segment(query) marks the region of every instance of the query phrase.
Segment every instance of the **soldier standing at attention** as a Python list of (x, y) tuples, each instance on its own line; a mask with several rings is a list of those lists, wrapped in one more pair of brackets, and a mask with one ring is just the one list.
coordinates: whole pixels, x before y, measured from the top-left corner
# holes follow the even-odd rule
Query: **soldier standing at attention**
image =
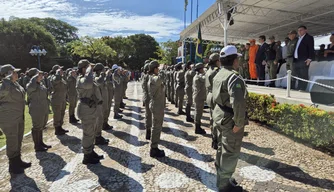
[(238, 56), (242, 56), (237, 50), (235, 46), (230, 45), (223, 48), (220, 55), (223, 68), (219, 72), (214, 78), (213, 85), (213, 100), (216, 104), (213, 113), (213, 120), (219, 130), (219, 136), (218, 147), (215, 164), (217, 172), (217, 186), (220, 192), (242, 192), (243, 190), (232, 177), (236, 167), (240, 153), (242, 141), (244, 134), (244, 126), (248, 123), (246, 115), (246, 102), (248, 94), (245, 83), (238, 73), (239, 64), (238, 61)]
[(107, 88), (105, 79), (106, 77), (104, 66), (103, 64), (99, 63), (98, 63), (94, 66), (93, 70), (95, 73), (94, 83), (98, 89), (102, 97), (102, 103), (101, 105), (97, 105), (97, 125), (96, 130), (95, 145), (107, 145), (109, 142), (109, 140), (102, 137), (102, 130), (106, 125), (107, 122), (104, 122), (105, 118), (105, 111), (107, 110), (108, 106), (108, 88)]
[(179, 70), (176, 76), (177, 80), (177, 84), (176, 88), (178, 97), (178, 115), (183, 115), (187, 114), (183, 111), (183, 105), (185, 92), (184, 87), (185, 89), (185, 69), (184, 71), (185, 65), (180, 63)]
[(77, 92), (75, 88), (76, 86), (76, 82), (77, 74), (75, 70), (71, 69), (70, 69), (67, 76), (67, 89), (69, 105), (69, 122), (73, 124), (77, 123), (78, 121), (75, 116), (75, 110), (77, 102)]
[(196, 73), (194, 69), (192, 69), (192, 64), (194, 64), (190, 61), (189, 61), (186, 66), (185, 81), (185, 91), (187, 96), (186, 105), (186, 121), (189, 122), (194, 122), (194, 120), (191, 116), (191, 107), (193, 103), (193, 79)]
[(21, 69), (15, 69), (11, 64), (6, 64), (1, 67), (0, 72), (0, 101), (1, 105), (0, 110), (0, 126), (2, 130), (6, 137), (6, 153), (9, 160), (9, 172), (15, 174), (19, 174), (23, 173), (25, 169), (31, 166), (31, 163), (27, 163), (21, 160), (21, 151), (22, 141), (24, 133), (24, 121), (25, 99), (25, 92), (23, 88), (18, 84), (18, 76), (17, 72)]
[(107, 110), (105, 112), (105, 118), (104, 120), (105, 124), (103, 128), (103, 130), (109, 130), (113, 128), (113, 126), (110, 126), (108, 123), (108, 119), (110, 115), (111, 110), (112, 100), (114, 96), (114, 91), (112, 75), (112, 70), (110, 69), (107, 70), (106, 80), (106, 84), (108, 91), (108, 103)]
[(32, 135), (34, 143), (34, 148), (36, 152), (43, 151), (47, 151), (52, 146), (46, 145), (43, 141), (43, 130), (47, 124), (49, 111), (48, 96), (47, 98), (48, 93), (47, 89), (42, 82), (44, 73), (35, 68), (33, 68), (28, 71), (29, 76), (32, 76), (30, 83), (27, 84), (27, 94), (28, 98), (29, 114), (31, 115), (33, 127), (32, 128)]
[(100, 162), (100, 160), (104, 157), (99, 155), (94, 152), (94, 141), (95, 137), (97, 120), (96, 119), (98, 111), (97, 106), (100, 102), (102, 105), (102, 98), (100, 93), (98, 89), (94, 83), (94, 79), (92, 66), (88, 60), (84, 59), (79, 61), (78, 66), (78, 73), (79, 75), (77, 81), (76, 89), (78, 93), (79, 100), (78, 104), (77, 111), (78, 116), (82, 123), (83, 135), (82, 140), (82, 144), (84, 156), (82, 163), (87, 165), (88, 164), (96, 164)]
[(208, 69), (206, 73), (205, 74), (205, 83), (207, 96), (206, 101), (207, 104), (210, 108), (210, 125), (212, 137), (212, 148), (216, 149), (218, 148), (217, 143), (218, 135), (217, 130), (213, 124), (212, 116), (212, 112), (215, 106), (212, 99), (212, 93), (213, 79), (218, 72), (221, 66), (221, 64), (219, 58), (219, 54), (215, 53), (212, 53), (209, 58)]
[(195, 116), (194, 114), (195, 122), (195, 134), (206, 134), (205, 130), (201, 128), (201, 120), (203, 113), (204, 105), (206, 98), (205, 76), (204, 69), (204, 64), (202, 63), (197, 63), (195, 67), (196, 73), (195, 77), (193, 79), (193, 99), (195, 102)]
[(118, 65), (114, 64), (112, 67), (113, 75), (114, 91), (115, 89), (114, 96), (114, 119), (121, 119), (122, 117), (123, 116), (119, 114), (120, 112), (120, 107), (122, 99), (122, 92), (121, 73), (121, 69)]
[(170, 71), (170, 67), (169, 65), (165, 71), (166, 81), (166, 96), (168, 101), (171, 102), (170, 97), (170, 93), (171, 89), (170, 91), (170, 85), (169, 87), (170, 83), (170, 73), (169, 69)]
[(178, 108), (179, 100), (179, 95), (177, 90), (177, 86), (178, 82), (176, 81), (178, 81), (177, 76), (178, 72), (182, 67), (182, 63), (179, 63), (175, 65), (175, 69), (173, 74), (174, 80), (174, 97), (175, 107)]
[(164, 94), (165, 96), (164, 89), (164, 85), (162, 76), (159, 73), (159, 63), (156, 61), (152, 61), (149, 65), (149, 72), (148, 91), (150, 98), (150, 109), (152, 113), (153, 124), (152, 128), (151, 141), (150, 157), (164, 157), (165, 155), (164, 151), (159, 149), (158, 146), (160, 139), (164, 117), (165, 101)]
[(51, 100), (51, 104), (54, 116), (54, 124), (53, 122), (55, 129), (55, 135), (63, 135), (69, 131), (62, 128), (66, 107), (67, 83), (63, 78), (63, 72), (62, 67), (58, 65), (54, 65), (52, 69), (55, 73), (52, 77), (51, 79), (52, 87)]
[(170, 69), (170, 75), (169, 73), (170, 77), (170, 82), (169, 84), (171, 92), (170, 90), (170, 96), (171, 104), (175, 104), (174, 96), (175, 92), (174, 81), (175, 81), (174, 78), (174, 65), (172, 65)]
[[(145, 107), (145, 102), (147, 98), (148, 92), (147, 93), (147, 88), (145, 89), (144, 83), (145, 77), (148, 73), (148, 64), (151, 62), (148, 60), (146, 60), (144, 64), (144, 66), (142, 72), (141, 80), (143, 92), (143, 100), (142, 98), (143, 103), (143, 107)], [(146, 85), (147, 87), (147, 83), (146, 81)]]
[(152, 120), (152, 113), (149, 106), (150, 100), (150, 96), (148, 92), (148, 88), (149, 74), (148, 75), (149, 67), (149, 63), (146, 63), (144, 67), (144, 71), (145, 75), (143, 77), (143, 81), (142, 86), (144, 94), (144, 98), (145, 112), (145, 121), (146, 135), (146, 139), (149, 140), (150, 140), (151, 136)]

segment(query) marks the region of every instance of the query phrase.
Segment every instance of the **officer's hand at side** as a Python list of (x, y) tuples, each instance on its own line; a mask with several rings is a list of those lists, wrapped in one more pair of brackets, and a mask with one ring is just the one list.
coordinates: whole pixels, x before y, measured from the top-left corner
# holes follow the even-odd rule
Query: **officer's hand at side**
[(235, 126), (234, 125), (233, 131), (232, 129), (233, 133), (237, 133), (240, 129), (239, 127)]

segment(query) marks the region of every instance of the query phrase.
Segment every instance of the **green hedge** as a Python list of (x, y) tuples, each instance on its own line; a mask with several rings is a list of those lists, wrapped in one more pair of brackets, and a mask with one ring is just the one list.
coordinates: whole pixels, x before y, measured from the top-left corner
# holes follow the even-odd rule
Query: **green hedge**
[(334, 113), (311, 107), (307, 107), (302, 104), (298, 105), (286, 104), (278, 104), (273, 96), (255, 94), (250, 92), (248, 102), (248, 115), (250, 120), (260, 121), (280, 130), (286, 134), (303, 140), (308, 142), (316, 146), (332, 146), (334, 142)]

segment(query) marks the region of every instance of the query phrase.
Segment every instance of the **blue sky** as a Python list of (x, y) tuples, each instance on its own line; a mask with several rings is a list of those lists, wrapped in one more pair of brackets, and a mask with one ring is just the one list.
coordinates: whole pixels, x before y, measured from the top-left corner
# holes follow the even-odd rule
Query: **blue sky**
[[(51, 17), (65, 21), (78, 28), (80, 37), (86, 35), (97, 37), (109, 35), (114, 36), (120, 35), (125, 36), (137, 33), (143, 33), (152, 35), (159, 42), (167, 41), (169, 39), (176, 40), (179, 38), (179, 34), (184, 28), (183, 20), (184, 0), (5, 0), (0, 2), (0, 17), (7, 19), (11, 16), (26, 18), (33, 17), (41, 17), (39, 18)], [(199, 0), (199, 16), (216, 1), (217, 0)], [(189, 1), (187, 16), (187, 23), (190, 24), (190, 8), (191, 0), (187, 0)], [(196, 19), (196, 0), (193, 0), (193, 20)]]

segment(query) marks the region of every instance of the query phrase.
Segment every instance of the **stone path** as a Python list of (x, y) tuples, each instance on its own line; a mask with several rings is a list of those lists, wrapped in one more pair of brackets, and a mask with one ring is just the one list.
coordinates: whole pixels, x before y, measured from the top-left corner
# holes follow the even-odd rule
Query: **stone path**
[[(167, 104), (163, 132), (161, 138), (161, 147), (165, 150), (167, 157), (160, 159), (153, 159), (149, 157), (149, 143), (145, 140), (144, 113), (141, 100), (142, 92), (140, 83), (130, 82), (127, 93), (126, 108), (123, 112), (124, 119), (117, 121), (110, 118), (110, 124), (115, 127), (112, 131), (103, 132), (103, 136), (112, 140), (108, 146), (94, 147), (98, 154), (103, 154), (105, 158), (100, 165), (92, 165), (86, 166), (81, 163), (83, 156), (81, 152), (81, 138), (82, 132), (80, 125), (76, 126), (66, 123), (64, 127), (70, 130), (68, 135), (56, 137), (51, 124), (46, 131), (44, 137), (48, 144), (52, 144), (53, 148), (46, 153), (34, 153), (31, 136), (27, 136), (24, 140), (23, 149), (23, 159), (32, 161), (32, 167), (26, 170), (24, 175), (11, 176), (7, 171), (8, 167), (7, 158), (4, 151), (0, 151), (0, 191), (49, 191), (53, 192), (98, 191), (136, 192), (145, 191), (153, 192), (162, 191), (216, 191), (216, 177), (214, 163), (215, 151), (211, 149), (211, 139), (209, 135), (199, 136), (194, 134), (194, 128), (192, 124), (184, 122), (185, 116), (176, 116), (176, 110), (174, 106)], [(235, 175), (236, 180), (248, 191), (252, 192), (289, 191), (293, 192), (306, 191), (334, 191), (334, 158), (305, 146), (277, 133), (252, 123), (245, 128), (250, 134), (244, 138), (242, 151)], [(204, 127), (208, 127), (209, 119), (208, 111), (206, 111), (203, 118)], [(207, 128), (207, 133), (211, 131)]]

